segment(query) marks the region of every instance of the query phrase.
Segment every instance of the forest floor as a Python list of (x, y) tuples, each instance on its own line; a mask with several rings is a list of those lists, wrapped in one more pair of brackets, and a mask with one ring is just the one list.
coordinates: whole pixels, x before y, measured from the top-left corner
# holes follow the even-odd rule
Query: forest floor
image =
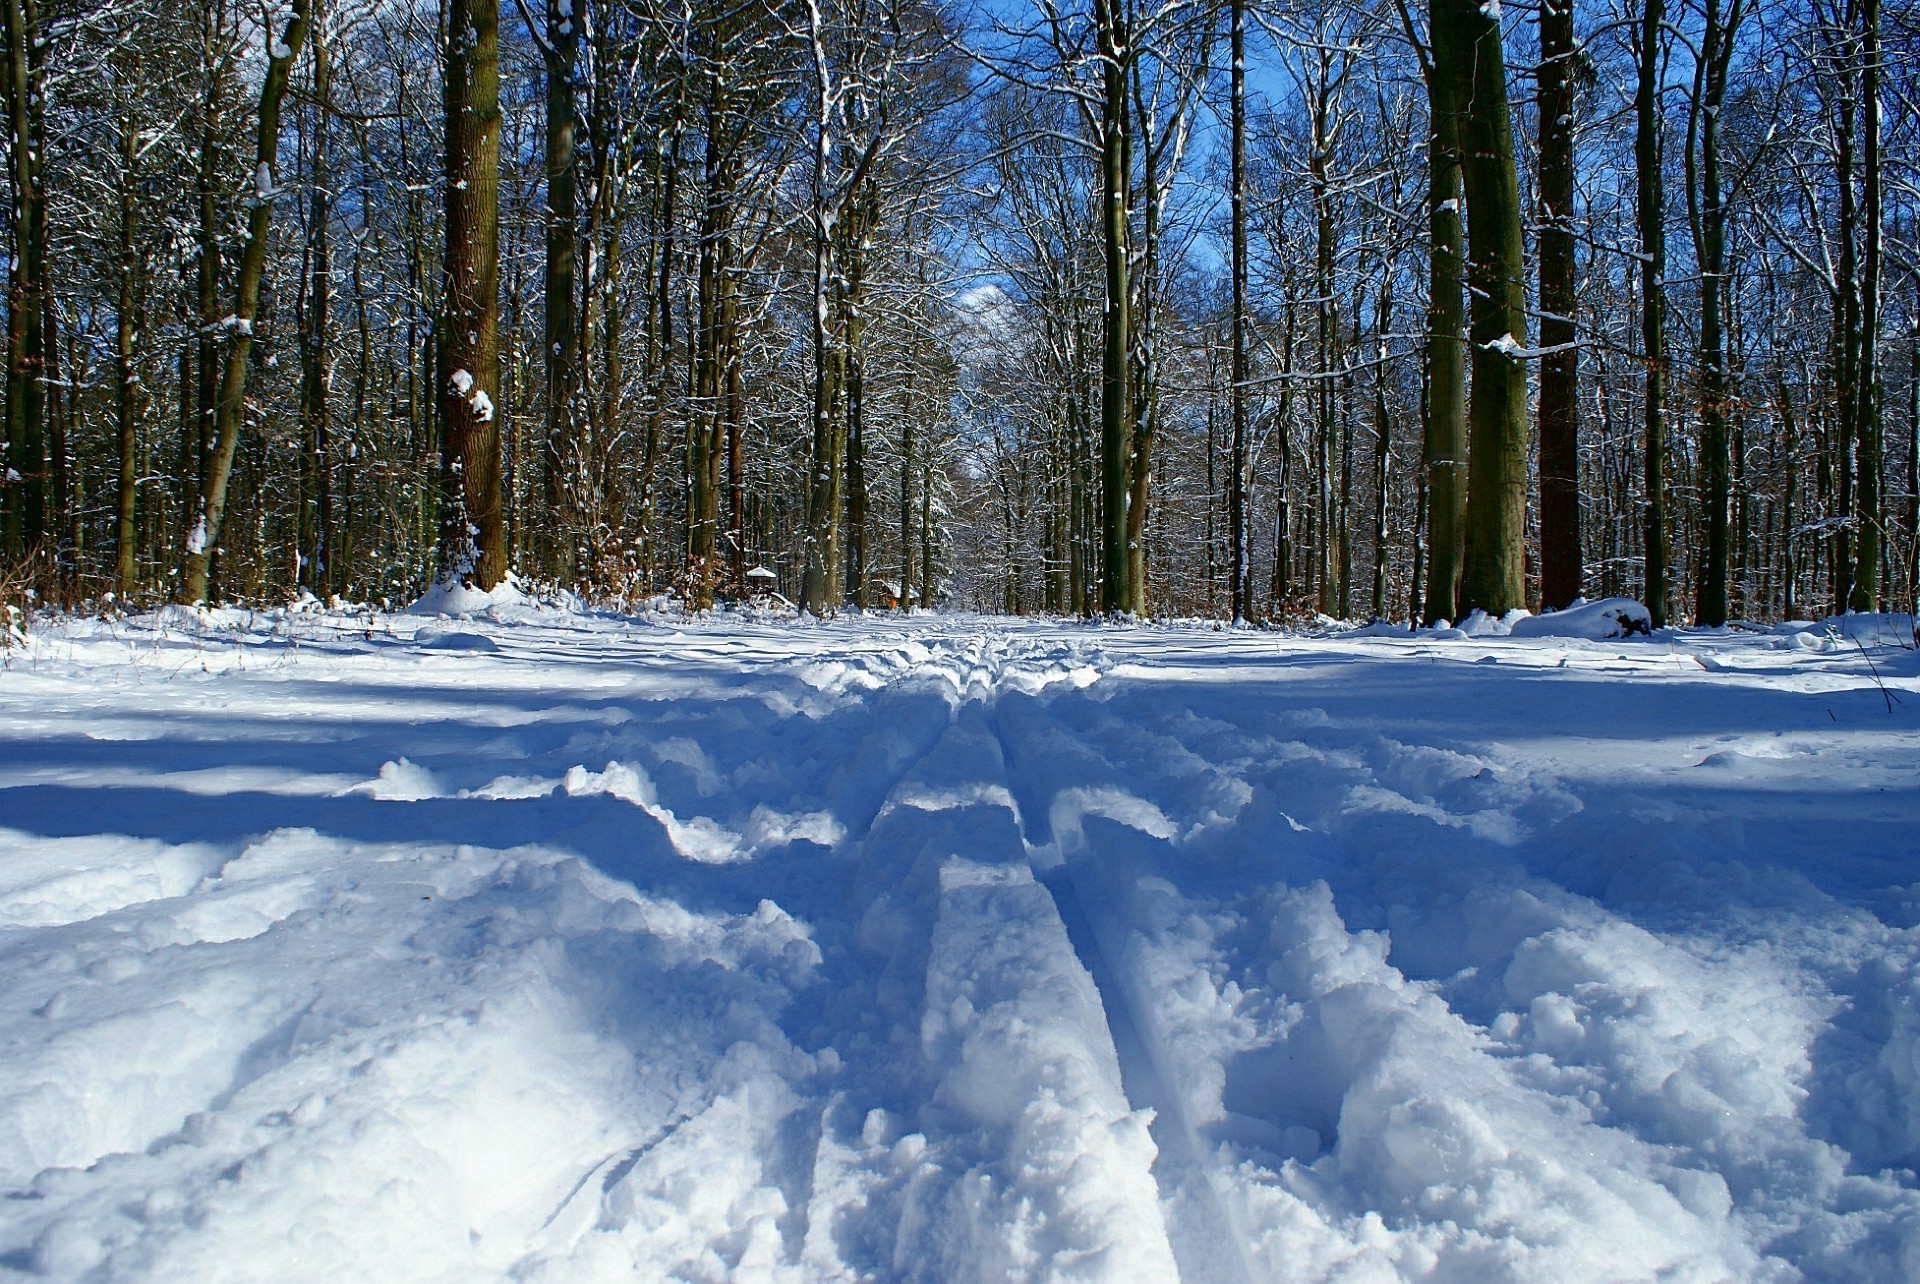
[(1920, 654), (1813, 629), (1661, 633), (1650, 639), (1277, 633), (947, 617), (672, 621), (503, 604), (464, 618), (315, 612), (183, 612), (37, 625), (0, 663), (0, 1280), (972, 1280), (1251, 1281), (1914, 1280), (1920, 1260)]

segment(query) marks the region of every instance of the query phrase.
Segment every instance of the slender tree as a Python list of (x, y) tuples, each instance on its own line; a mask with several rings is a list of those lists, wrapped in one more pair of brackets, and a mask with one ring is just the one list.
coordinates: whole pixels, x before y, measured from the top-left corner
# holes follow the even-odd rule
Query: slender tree
[(1665, 499), (1665, 294), (1666, 248), (1660, 86), (1665, 17), (1663, 0), (1644, 0), (1638, 28), (1635, 157), (1641, 280), (1641, 339), (1645, 366), (1643, 488), (1644, 595), (1653, 627), (1665, 628), (1670, 608), (1669, 529)]
[(501, 446), (497, 409), (500, 386), (498, 281), (499, 247), (498, 205), (500, 140), (498, 0), (448, 0), (443, 92), (445, 121), (445, 185), (444, 314), (439, 330), (440, 406), (444, 500), (438, 577), (443, 581), (491, 591), (507, 574), (506, 536), (501, 491)]
[(278, 40), (269, 39), (268, 66), (260, 91), (254, 179), (229, 331), (230, 335), (216, 402), (212, 444), (199, 497), (197, 518), (187, 537), (179, 594), (182, 601), (197, 604), (207, 599), (210, 562), (219, 546), (227, 503), (228, 486), (244, 416), (256, 318), (266, 264), (273, 203), (279, 190), (275, 171), (280, 133), (280, 111), (294, 60), (298, 57), (308, 32), (308, 0), (293, 0), (292, 12)]
[(1537, 13), (1541, 58), (1537, 72), (1538, 98), (1539, 295), (1540, 311), (1539, 435), (1541, 592), (1543, 606), (1560, 610), (1582, 595), (1583, 586), (1579, 462), (1579, 355), (1576, 345), (1575, 231), (1573, 212), (1575, 193), (1574, 120), (1576, 92), (1573, 0), (1543, 0)]

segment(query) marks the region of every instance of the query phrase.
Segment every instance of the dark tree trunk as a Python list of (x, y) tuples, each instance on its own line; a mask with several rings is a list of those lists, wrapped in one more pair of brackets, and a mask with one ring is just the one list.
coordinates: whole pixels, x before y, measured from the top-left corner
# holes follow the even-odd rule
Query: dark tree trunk
[(6, 459), (0, 466), (0, 494), (6, 498), (6, 553), (15, 560), (36, 547), (47, 532), (46, 392), (45, 369), (48, 344), (44, 329), (44, 299), (48, 292), (43, 211), (44, 145), (36, 127), (42, 119), (33, 104), (41, 92), (39, 68), (31, 53), (40, 35), (37, 0), (6, 0), (6, 103), (8, 115), (12, 202), (5, 415)]
[(498, 202), (500, 128), (497, 0), (449, 0), (444, 95), (446, 147), (444, 294), (439, 363), (444, 383), (439, 392), (444, 505), (441, 529), (439, 580), (489, 591), (502, 581), (508, 571), (501, 489), (501, 442), (495, 401), (499, 397)]
[(1108, 614), (1125, 610), (1133, 597), (1128, 579), (1127, 512), (1133, 414), (1129, 358), (1131, 350), (1130, 243), (1130, 158), (1126, 63), (1134, 54), (1121, 0), (1095, 0), (1095, 13), (1104, 92), (1101, 102), (1100, 137), (1104, 301), (1101, 388), (1100, 490), (1101, 506), (1101, 609)]
[(1247, 326), (1248, 244), (1247, 240), (1248, 190), (1246, 147), (1245, 28), (1246, 0), (1231, 0), (1231, 270), (1232, 282), (1231, 432), (1230, 469), (1227, 500), (1229, 532), (1229, 613), (1235, 623), (1252, 615), (1247, 502), (1248, 474), (1248, 383), (1250, 368)]
[(1878, 355), (1882, 272), (1882, 205), (1880, 75), (1880, 0), (1861, 0), (1861, 130), (1863, 257), (1860, 273), (1856, 427), (1856, 557), (1848, 609), (1865, 612), (1878, 610), (1884, 512), (1882, 489), (1883, 426)]
[(1455, 619), (1464, 554), (1467, 486), (1466, 329), (1464, 244), (1459, 116), (1454, 80), (1428, 72), (1431, 130), (1429, 158), (1429, 284), (1424, 459), (1427, 475), (1428, 564), (1423, 622)]
[(1641, 247), (1642, 348), (1646, 369), (1644, 396), (1644, 524), (1645, 600), (1654, 628), (1665, 628), (1670, 607), (1669, 530), (1665, 499), (1665, 244), (1660, 103), (1661, 35), (1664, 19), (1664, 0), (1644, 0), (1638, 45), (1635, 162), (1637, 185), (1637, 217)]
[(580, 36), (572, 0), (548, 0), (543, 52), (545, 79), (545, 169), (546, 187), (544, 285), (544, 356), (546, 395), (545, 492), (551, 542), (550, 567), (565, 580), (575, 573), (577, 489), (574, 483), (581, 464), (574, 432), (575, 397), (580, 356), (580, 338), (576, 321), (577, 220), (575, 146), (575, 70)]
[(1576, 337), (1573, 114), (1576, 105), (1572, 69), (1575, 54), (1572, 0), (1542, 0), (1538, 18), (1541, 53), (1538, 82), (1540, 232), (1539, 249), (1540, 346), (1544, 350), (1539, 377), (1539, 447), (1542, 602), (1549, 609), (1563, 609), (1583, 594), (1579, 477), (1578, 356)]
[(1728, 619), (1730, 548), (1729, 374), (1725, 328), (1725, 245), (1727, 217), (1718, 143), (1718, 119), (1725, 96), (1727, 70), (1743, 12), (1743, 0), (1734, 0), (1723, 19), (1718, 0), (1708, 0), (1689, 133), (1697, 144), (1688, 151), (1689, 202), (1700, 273), (1699, 357), (1701, 370), (1703, 549), (1695, 613), (1699, 624), (1721, 626)]

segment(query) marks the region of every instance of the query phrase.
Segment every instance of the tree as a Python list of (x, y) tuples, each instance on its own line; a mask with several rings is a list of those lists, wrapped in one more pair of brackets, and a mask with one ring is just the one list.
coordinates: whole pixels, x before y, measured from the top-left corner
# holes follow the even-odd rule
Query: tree
[(507, 559), (501, 489), (501, 445), (495, 405), (500, 391), (498, 291), (499, 239), (498, 204), (500, 140), (498, 0), (448, 0), (443, 90), (445, 121), (445, 297), (439, 355), (444, 509), (441, 527), (439, 580), (489, 591), (507, 575)]
[(1637, 47), (1635, 165), (1637, 185), (1637, 220), (1640, 240), (1642, 349), (1645, 366), (1644, 413), (1644, 592), (1653, 628), (1665, 628), (1670, 607), (1668, 522), (1665, 501), (1665, 218), (1660, 103), (1664, 17), (1663, 0), (1644, 0)]
[(5, 536), (8, 555), (18, 559), (36, 547), (46, 530), (46, 381), (47, 339), (43, 323), (49, 288), (46, 245), (44, 104), (45, 78), (43, 26), (37, 0), (7, 0), (4, 7), (7, 60), (5, 87), (13, 200), (9, 264), (5, 407), (6, 462), (0, 477), (0, 494), (6, 495)]
[(1539, 380), (1541, 596), (1544, 607), (1560, 610), (1583, 594), (1579, 458), (1579, 354), (1576, 344), (1575, 230), (1573, 220), (1575, 189), (1574, 122), (1576, 91), (1573, 0), (1543, 0), (1537, 13), (1541, 59), (1537, 70), (1540, 228), (1538, 235), (1541, 366)]
[(1443, 105), (1454, 113), (1463, 153), (1463, 185), (1467, 209), (1471, 384), (1467, 532), (1459, 608), (1499, 614), (1525, 605), (1525, 514), (1527, 490), (1527, 432), (1524, 285), (1520, 211), (1498, 10), (1461, 0), (1432, 0), (1431, 27), (1435, 78), (1449, 82)]
[(1734, 42), (1745, 13), (1744, 0), (1733, 0), (1723, 16), (1719, 0), (1704, 0), (1705, 26), (1696, 65), (1686, 160), (1688, 208), (1700, 275), (1699, 359), (1701, 368), (1702, 498), (1705, 539), (1695, 613), (1700, 624), (1718, 627), (1726, 622), (1729, 606), (1729, 520), (1730, 470), (1728, 428), (1729, 373), (1725, 329), (1727, 195), (1722, 176), (1719, 130)]
[(308, 0), (293, 0), (292, 12), (278, 41), (269, 38), (269, 62), (260, 93), (254, 183), (230, 323), (222, 323), (231, 332), (215, 405), (212, 445), (199, 498), (197, 521), (188, 533), (179, 593), (182, 601), (197, 604), (207, 599), (210, 562), (219, 546), (227, 503), (228, 484), (243, 421), (254, 332), (268, 250), (268, 236), (274, 199), (279, 191), (275, 170), (278, 155), (280, 110), (292, 66), (308, 34)]

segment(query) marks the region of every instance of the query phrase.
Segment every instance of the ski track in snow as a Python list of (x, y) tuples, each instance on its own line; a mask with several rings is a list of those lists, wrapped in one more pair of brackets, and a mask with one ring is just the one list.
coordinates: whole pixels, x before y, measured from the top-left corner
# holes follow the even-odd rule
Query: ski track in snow
[(521, 1280), (1894, 1281), (1920, 1278), (1920, 887), (1920, 665), (1910, 651), (1865, 655), (1807, 634), (1676, 634), (1652, 641), (1282, 635), (951, 619), (656, 623), (524, 607), (457, 619), (189, 611), (37, 632), (0, 678), (0, 1278)]

